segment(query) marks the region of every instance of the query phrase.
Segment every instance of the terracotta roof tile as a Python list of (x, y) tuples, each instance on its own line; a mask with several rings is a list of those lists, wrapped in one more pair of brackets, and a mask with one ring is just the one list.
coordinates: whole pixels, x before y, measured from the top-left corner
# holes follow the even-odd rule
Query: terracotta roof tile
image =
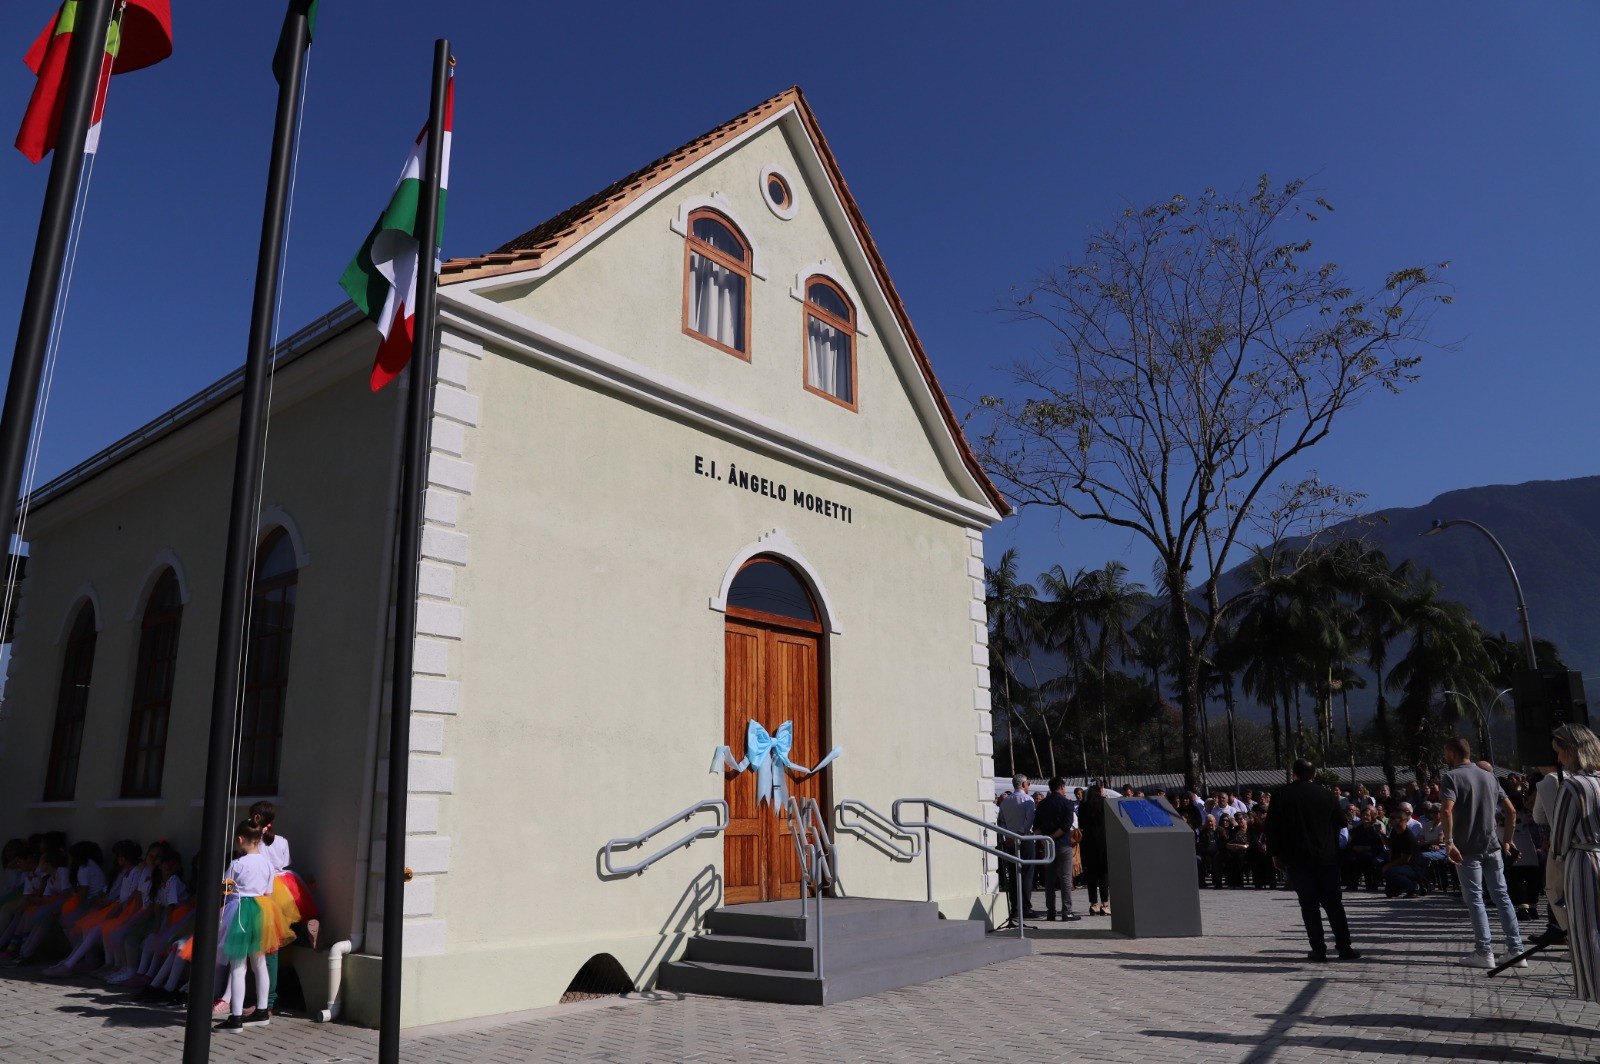
[(554, 258), (661, 181), (683, 170), (734, 136), (790, 105), (794, 105), (836, 190), (948, 428), (957, 443), (966, 466), (1002, 517), (1012, 510), (979, 463), (939, 383), (856, 202), (849, 191), (839, 167), (801, 90), (795, 85), (616, 182), (483, 256), (450, 260), (442, 265), (442, 285), (533, 269)]

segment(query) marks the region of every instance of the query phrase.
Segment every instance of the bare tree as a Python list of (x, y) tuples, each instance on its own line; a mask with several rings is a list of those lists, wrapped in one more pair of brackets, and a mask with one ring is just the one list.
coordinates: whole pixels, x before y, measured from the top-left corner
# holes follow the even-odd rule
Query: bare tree
[(1332, 263), (1311, 265), (1305, 230), (1331, 207), (1297, 180), (1278, 188), (1264, 176), (1251, 190), (1231, 197), (1208, 189), (1196, 202), (1180, 198), (1123, 212), (1091, 236), (1080, 258), (1042, 277), (1006, 309), (1014, 318), (1050, 329), (1051, 350), (1016, 366), (1011, 395), (983, 397), (981, 446), (987, 467), (1016, 501), (1127, 529), (1153, 546), (1177, 656), (1172, 668), (1181, 703), (1187, 782), (1204, 786), (1198, 754), (1202, 655), (1226, 609), (1217, 582), (1240, 542), (1311, 533), (1352, 513), (1360, 496), (1309, 477), (1295, 480), (1305, 452), (1326, 437), (1339, 415), (1375, 387), (1393, 391), (1415, 380), (1433, 307), (1451, 301), (1437, 277), (1444, 263), (1398, 269), (1369, 291), (1357, 291)]

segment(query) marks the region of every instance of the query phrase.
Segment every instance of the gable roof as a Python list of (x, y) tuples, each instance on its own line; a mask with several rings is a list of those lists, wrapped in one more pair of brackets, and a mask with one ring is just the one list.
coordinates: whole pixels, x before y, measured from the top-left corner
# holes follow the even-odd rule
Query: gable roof
[(979, 463), (939, 383), (858, 206), (849, 191), (837, 163), (799, 86), (794, 86), (652, 162), (482, 256), (453, 259), (443, 264), (440, 284), (450, 284), (535, 269), (555, 259), (651, 189), (684, 170), (752, 126), (793, 106), (820, 158), (947, 427), (958, 446), (964, 464), (1002, 517), (1012, 510)]

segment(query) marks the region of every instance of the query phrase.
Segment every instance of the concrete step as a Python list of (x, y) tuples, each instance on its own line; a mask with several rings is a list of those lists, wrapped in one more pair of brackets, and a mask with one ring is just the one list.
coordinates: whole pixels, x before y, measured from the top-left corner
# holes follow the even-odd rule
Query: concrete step
[[(865, 898), (831, 898), (813, 899), (821, 902), (826, 935), (830, 938), (885, 930), (938, 920), (937, 907), (934, 903)], [(704, 925), (708, 931), (749, 937), (803, 941), (808, 937), (807, 921), (800, 913), (800, 903), (798, 899), (724, 906), (707, 914)]]
[(665, 990), (708, 994), (779, 1003), (821, 1005), (835, 1003), (923, 982), (1029, 954), (1032, 943), (1012, 937), (994, 935), (975, 941), (880, 961), (837, 967), (830, 960), (824, 978), (818, 979), (807, 972), (777, 970), (772, 968), (698, 961), (675, 961), (661, 966), (659, 984)]
[[(849, 933), (832, 925), (831, 914), (824, 919), (824, 959), (830, 968), (839, 969), (869, 963), (876, 963), (939, 949), (956, 948), (984, 940), (985, 926), (979, 921), (934, 919), (880, 930)], [(780, 939), (715, 932), (690, 939), (683, 959), (793, 971), (812, 972), (815, 941), (811, 936), (803, 940)]]

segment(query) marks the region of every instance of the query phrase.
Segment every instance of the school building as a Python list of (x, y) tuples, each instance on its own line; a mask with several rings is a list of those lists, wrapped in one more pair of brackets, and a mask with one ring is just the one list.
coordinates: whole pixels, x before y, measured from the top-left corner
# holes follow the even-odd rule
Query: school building
[[(840, 747), (823, 772), (790, 784), (831, 810), (847, 798), (887, 811), (898, 797), (931, 797), (992, 820), (994, 796), (981, 535), (1009, 511), (970, 450), (806, 99), (791, 88), (484, 255), (445, 263), (417, 629), (406, 863), (404, 1022), (408, 1025), (552, 1005), (589, 960), (608, 955), (643, 989), (715, 905), (798, 896), (798, 864), (781, 820), (756, 799), (757, 777), (712, 763), (719, 745), (742, 757), (748, 722), (793, 729), (792, 760), (808, 767)], [(240, 376), (222, 381), (37, 491), (0, 734), (0, 835), (63, 828), (75, 839), (170, 838), (188, 858), (197, 848)], [(346, 305), (283, 343), (275, 374), (248, 661), (233, 789), (240, 805), (271, 796), (300, 874), (314, 878), (346, 1017), (376, 1023), (384, 850), (387, 680), (404, 379), (374, 396), (367, 383), (376, 334)], [(731, 821), (722, 836), (670, 854), (641, 875), (605, 875), (601, 851), (707, 798), (727, 798)], [(921, 899), (925, 870), (839, 832), (840, 872), (854, 896)], [(995, 884), (978, 851), (950, 846), (931, 867), (940, 911), (964, 919), (989, 912)]]

